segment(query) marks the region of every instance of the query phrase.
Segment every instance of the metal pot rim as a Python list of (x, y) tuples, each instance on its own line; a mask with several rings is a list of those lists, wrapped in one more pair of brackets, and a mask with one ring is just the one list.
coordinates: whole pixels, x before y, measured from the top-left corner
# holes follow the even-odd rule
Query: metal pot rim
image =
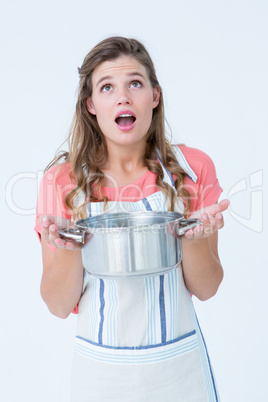
[[(151, 230), (152, 228), (157, 229), (161, 229), (171, 226), (184, 218), (182, 214), (177, 212), (163, 211), (135, 211), (133, 212), (123, 212), (107, 214), (102, 214), (84, 219), (78, 220), (75, 224), (76, 227), (85, 230), (93, 231), (98, 229), (98, 232), (110, 232), (124, 231), (126, 232), (130, 231)], [(111, 221), (115, 219), (122, 219), (131, 218), (135, 219), (144, 216), (145, 218), (152, 217), (162, 217), (166, 221), (159, 223), (138, 223), (134, 225), (123, 227), (119, 225), (114, 227), (106, 226), (108, 225), (103, 226), (100, 224)]]

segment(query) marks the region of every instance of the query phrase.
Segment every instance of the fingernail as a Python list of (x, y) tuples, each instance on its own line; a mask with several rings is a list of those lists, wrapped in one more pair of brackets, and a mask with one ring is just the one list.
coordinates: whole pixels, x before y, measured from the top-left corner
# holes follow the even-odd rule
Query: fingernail
[(56, 226), (55, 225), (51, 225), (50, 227), (50, 231), (54, 232), (55, 230), (56, 232)]
[(223, 219), (223, 215), (221, 214), (219, 214), (218, 217), (219, 220), (222, 220)]
[(203, 214), (202, 216), (203, 220), (207, 220), (208, 219), (208, 215), (207, 214)]
[(49, 225), (48, 218), (47, 217), (43, 217), (42, 223), (43, 221), (43, 226), (48, 227)]

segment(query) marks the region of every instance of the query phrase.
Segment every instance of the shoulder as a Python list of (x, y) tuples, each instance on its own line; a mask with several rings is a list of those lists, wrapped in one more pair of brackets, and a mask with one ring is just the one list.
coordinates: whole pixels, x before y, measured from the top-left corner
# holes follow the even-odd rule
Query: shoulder
[(190, 166), (199, 178), (200, 174), (202, 174), (206, 173), (209, 171), (215, 171), (215, 167), (214, 163), (210, 157), (209, 155), (208, 155), (204, 152), (202, 150), (186, 146), (187, 145), (177, 145), (187, 161)]
[(48, 199), (64, 199), (67, 194), (76, 186), (75, 181), (70, 178), (71, 166), (69, 162), (64, 164), (58, 164), (53, 166), (46, 171), (43, 176), (40, 183), (39, 190), (39, 198)]
[(71, 179), (69, 174), (71, 170), (70, 164), (61, 164), (55, 165), (50, 168), (45, 172), (43, 176), (39, 187), (39, 191), (37, 205), (37, 220), (40, 215), (65, 216), (68, 220), (70, 216), (70, 212), (65, 204), (65, 198), (68, 193), (75, 187), (75, 183)]
[(72, 181), (70, 177), (71, 167), (70, 163), (65, 163), (63, 164), (57, 164), (53, 166), (46, 171), (45, 172), (42, 179), (43, 183), (54, 183), (58, 184), (67, 185), (72, 183)]
[(194, 183), (189, 176), (186, 176), (184, 184), (190, 193), (191, 197), (191, 213), (198, 209), (214, 204), (218, 200), (221, 193), (222, 189), (219, 184), (217, 177), (215, 166), (211, 158), (204, 152), (198, 149), (185, 146), (186, 145), (178, 145), (181, 152), (192, 170), (196, 174), (197, 178)]

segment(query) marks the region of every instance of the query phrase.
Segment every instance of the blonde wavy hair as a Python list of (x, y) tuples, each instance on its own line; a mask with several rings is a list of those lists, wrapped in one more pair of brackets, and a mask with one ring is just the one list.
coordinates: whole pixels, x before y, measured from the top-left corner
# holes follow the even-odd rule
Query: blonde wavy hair
[[(46, 170), (58, 163), (64, 156), (64, 164), (71, 163), (70, 176), (76, 187), (66, 195), (65, 200), (66, 206), (71, 212), (74, 220), (86, 217), (86, 205), (90, 202), (103, 201), (106, 207), (108, 200), (102, 193), (102, 184), (105, 176), (98, 166), (108, 157), (108, 152), (105, 137), (101, 131), (95, 115), (90, 114), (86, 105), (87, 98), (92, 96), (92, 75), (95, 68), (105, 61), (114, 60), (123, 55), (131, 56), (145, 67), (153, 88), (158, 87), (160, 91), (159, 105), (153, 109), (153, 115), (151, 124), (147, 134), (147, 141), (145, 153), (145, 164), (149, 170), (157, 175), (156, 185), (166, 196), (168, 200), (168, 210), (174, 211), (177, 196), (182, 200), (185, 206), (184, 213), (186, 217), (190, 208), (190, 196), (183, 184), (186, 173), (178, 164), (175, 157), (170, 143), (165, 136), (165, 124), (163, 94), (157, 78), (154, 66), (150, 56), (144, 46), (138, 40), (121, 37), (109, 37), (96, 45), (86, 56), (82, 65), (78, 70), (80, 78), (78, 98), (75, 113), (69, 135), (67, 139), (70, 152), (64, 152), (56, 155), (52, 162), (47, 166)], [(175, 185), (176, 191), (169, 185), (163, 181), (163, 172), (161, 166), (157, 160), (157, 149), (159, 150), (163, 164), (171, 174), (176, 176)], [(76, 206), (74, 201), (81, 191), (86, 195), (85, 201), (82, 205)]]

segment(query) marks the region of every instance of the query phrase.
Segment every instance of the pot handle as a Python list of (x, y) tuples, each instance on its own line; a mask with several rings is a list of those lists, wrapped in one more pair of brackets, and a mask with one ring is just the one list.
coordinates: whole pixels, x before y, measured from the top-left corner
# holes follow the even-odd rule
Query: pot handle
[(83, 246), (85, 243), (86, 235), (86, 231), (82, 229), (76, 228), (62, 228), (64, 229), (60, 229), (58, 232), (61, 238), (64, 240), (74, 241), (82, 244)]
[(202, 224), (202, 221), (198, 219), (180, 219), (178, 222), (178, 227), (177, 231), (178, 235), (183, 235), (190, 229), (194, 227)]

